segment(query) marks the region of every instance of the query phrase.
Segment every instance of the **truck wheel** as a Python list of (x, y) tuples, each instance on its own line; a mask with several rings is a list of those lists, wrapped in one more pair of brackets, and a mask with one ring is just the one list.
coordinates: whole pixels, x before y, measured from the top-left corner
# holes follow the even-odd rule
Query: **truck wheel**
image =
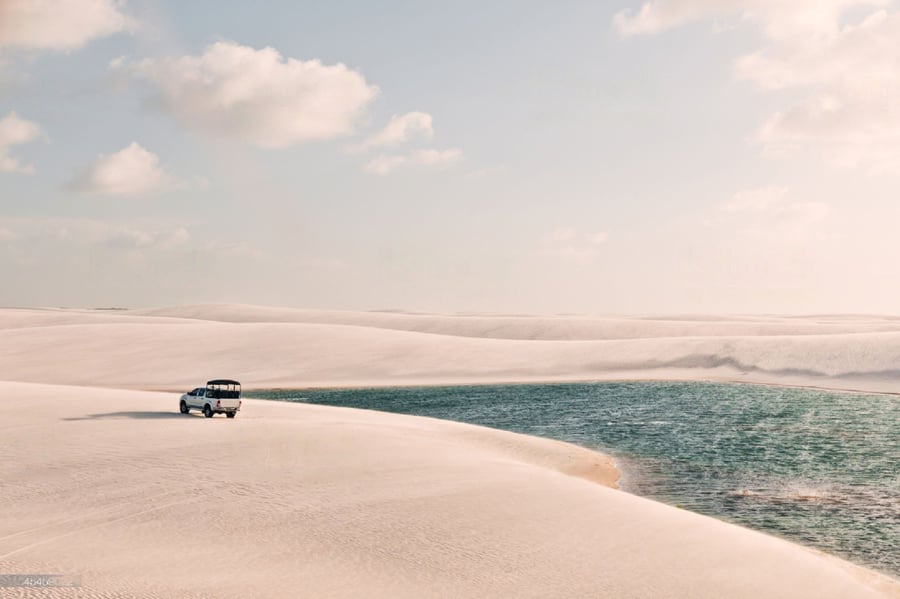
[(183, 399), (180, 403), (180, 412), (183, 414), (187, 414), (189, 413), (189, 409), (186, 403)]
[(213, 414), (209, 404), (205, 404), (203, 411), (205, 417), (208, 418), (212, 418)]
[(227, 418), (233, 418), (236, 416), (236, 412), (227, 412), (226, 415)]

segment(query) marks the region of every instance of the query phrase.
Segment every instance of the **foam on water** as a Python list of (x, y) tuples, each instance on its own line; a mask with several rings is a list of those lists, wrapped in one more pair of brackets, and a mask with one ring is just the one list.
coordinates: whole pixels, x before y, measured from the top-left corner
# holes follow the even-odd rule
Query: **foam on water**
[(625, 490), (778, 535), (837, 554), (895, 575), (900, 575), (900, 399), (890, 396), (853, 394), (759, 386), (691, 383), (601, 383), (576, 384), (283, 391), (264, 394), (266, 398), (355, 407), (429, 416), (565, 440), (615, 455), (623, 475), (620, 484)]

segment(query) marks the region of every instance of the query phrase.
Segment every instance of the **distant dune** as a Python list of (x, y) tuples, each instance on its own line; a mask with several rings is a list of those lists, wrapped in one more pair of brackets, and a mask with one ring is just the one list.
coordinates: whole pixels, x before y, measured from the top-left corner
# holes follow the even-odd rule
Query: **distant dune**
[(199, 306), (148, 311), (0, 309), (0, 573), (55, 573), (82, 577), (81, 590), (0, 589), (0, 596), (169, 599), (339, 597), (583, 597), (701, 599), (900, 599), (900, 582), (817, 551), (615, 490), (616, 470), (609, 457), (564, 443), (425, 418), (319, 406), (248, 400), (235, 420), (178, 414), (176, 395), (146, 389), (186, 390), (216, 376), (232, 376), (253, 387), (624, 378), (714, 378), (894, 389), (900, 346), (897, 321), (874, 317), (597, 318), (577, 317), (461, 316), (308, 311), (238, 306)]
[[(193, 384), (199, 371), (231, 374), (252, 388), (614, 379), (704, 379), (806, 385), (858, 390), (900, 392), (900, 319), (872, 316), (764, 317), (735, 316), (626, 318), (563, 316), (468, 316), (304, 310), (233, 305), (210, 305), (137, 310), (0, 310), (0, 377), (7, 380), (174, 390)], [(90, 360), (70, 360), (73, 353), (91, 356)]]

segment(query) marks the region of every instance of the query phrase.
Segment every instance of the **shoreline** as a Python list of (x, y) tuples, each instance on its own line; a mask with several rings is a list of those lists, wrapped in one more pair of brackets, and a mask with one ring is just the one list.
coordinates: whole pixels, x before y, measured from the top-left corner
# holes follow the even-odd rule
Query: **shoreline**
[[(500, 380), (460, 382), (440, 381), (417, 383), (369, 383), (304, 386), (264, 387), (243, 387), (243, 392), (324, 391), (330, 390), (399, 389), (449, 387), (475, 387), (584, 384), (623, 383), (676, 383), (725, 384), (806, 389), (855, 395), (880, 395), (900, 397), (900, 392), (868, 390), (795, 383), (758, 381), (724, 378), (626, 378), (560, 378), (525, 380)], [(174, 388), (160, 387), (139, 390), (159, 392), (175, 392)]]
[[(854, 395), (867, 395), (900, 397), (900, 392), (892, 391), (776, 381), (760, 381), (722, 377), (609, 377), (559, 377), (561, 378), (459, 380), (451, 379), (405, 380), (375, 380), (352, 383), (326, 383), (268, 386), (242, 385), (242, 392), (247, 393), (261, 392), (349, 390), (372, 389), (401, 389), (447, 387), (527, 386), (532, 385), (598, 384), (609, 383), (678, 383), (725, 384), (805, 389)], [(3, 382), (51, 385), (67, 387), (117, 389), (164, 393), (182, 393), (189, 390), (182, 386), (173, 385), (153, 386), (137, 386), (105, 385), (101, 383), (86, 383), (48, 382), (5, 378)]]
[[(326, 383), (268, 386), (258, 386), (242, 385), (242, 393), (270, 392), (381, 389), (401, 389), (451, 387), (474, 387), (622, 383), (674, 383), (723, 384), (804, 389), (846, 394), (900, 397), (900, 392), (871, 389), (773, 381), (755, 381), (723, 377), (612, 377), (608, 378), (588, 377), (563, 377), (559, 378), (514, 379), (442, 380), (431, 379), (419, 381), (413, 380), (376, 380), (353, 383)], [(7, 379), (3, 382), (53, 385), (64, 387), (116, 389), (163, 393), (182, 393), (188, 391), (187, 387), (174, 385), (152, 386), (137, 386), (105, 385), (101, 383), (86, 383), (46, 382), (29, 380)]]
[[(541, 385), (597, 384), (634, 383), (665, 383), (688, 384), (732, 385), (823, 391), (830, 393), (857, 395), (889, 396), (898, 397), (898, 393), (853, 391), (815, 386), (726, 380), (697, 379), (693, 380), (675, 379), (617, 379), (613, 380), (529, 382), (449, 384), (435, 383), (424, 385), (342, 386), (332, 386), (262, 389), (251, 389), (248, 396), (259, 400), (366, 410), (389, 414), (411, 415), (467, 424), (473, 424), (463, 420), (426, 416), (412, 412), (394, 412), (380, 409), (376, 406), (361, 407), (331, 404), (326, 401), (307, 402), (252, 395), (256, 393), (277, 392), (332, 391), (399, 390), (448, 388), (489, 387), (525, 387)], [(627, 493), (661, 502), (678, 509), (686, 509), (679, 504), (637, 494), (623, 487), (623, 481), (627, 481), (629, 474), (617, 453), (591, 447), (567, 440), (524, 433), (529, 436), (536, 436), (578, 446), (609, 460), (611, 466), (617, 472), (614, 481), (602, 480), (572, 472), (565, 472)], [(900, 580), (896, 573), (880, 569), (871, 564), (855, 561), (848, 557), (836, 555), (768, 529), (756, 527), (715, 514), (704, 514), (730, 524), (776, 537), (812, 550), (844, 559), (860, 567), (866, 568), (895, 579)], [(477, 424), (493, 430), (513, 431), (489, 425)]]

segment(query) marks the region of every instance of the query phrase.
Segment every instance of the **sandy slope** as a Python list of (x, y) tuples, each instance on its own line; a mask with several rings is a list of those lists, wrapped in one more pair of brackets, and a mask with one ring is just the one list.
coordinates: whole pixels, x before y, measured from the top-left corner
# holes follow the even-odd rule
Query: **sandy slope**
[(638, 378), (739, 380), (878, 391), (900, 391), (900, 320), (884, 317), (840, 316), (808, 317), (702, 317), (632, 318), (457, 316), (313, 311), (242, 306), (192, 306), (177, 308), (126, 311), (0, 310), (0, 380), (176, 390), (192, 386), (209, 372), (238, 378), (250, 388), (343, 385)]
[(0, 382), (0, 482), (0, 572), (81, 574), (84, 588), (19, 594), (15, 589), (0, 590), (2, 596), (201, 598), (293, 597), (514, 597), (857, 598), (900, 597), (900, 584), (844, 562), (782, 541), (623, 493), (560, 472), (610, 474), (609, 465), (590, 452), (561, 443), (429, 419), (324, 407), (249, 401), (237, 420), (177, 415), (172, 394)]
[(130, 314), (230, 322), (279, 322), (341, 324), (457, 336), (506, 339), (561, 340), (589, 340), (695, 336), (806, 335), (875, 332), (900, 332), (900, 318), (849, 316), (798, 317), (752, 316), (701, 316), (617, 317), (506, 315), (442, 315), (390, 312), (354, 312), (280, 308), (240, 305), (196, 305), (130, 311)]
[(899, 583), (833, 558), (763, 535), (606, 488), (616, 475), (607, 458), (569, 445), (434, 420), (332, 408), (249, 401), (236, 421), (177, 415), (174, 395), (134, 389), (188, 389), (213, 376), (235, 376), (251, 387), (384, 383), (635, 377), (728, 378), (896, 389), (900, 339), (897, 320), (872, 317), (695, 317), (642, 319), (565, 317), (445, 316), (304, 311), (238, 306), (211, 306), (132, 311), (0, 309), (0, 430), (0, 573), (54, 572), (83, 575), (83, 590), (28, 593), (0, 588), (0, 596), (160, 597), (447, 596), (900, 598)]

